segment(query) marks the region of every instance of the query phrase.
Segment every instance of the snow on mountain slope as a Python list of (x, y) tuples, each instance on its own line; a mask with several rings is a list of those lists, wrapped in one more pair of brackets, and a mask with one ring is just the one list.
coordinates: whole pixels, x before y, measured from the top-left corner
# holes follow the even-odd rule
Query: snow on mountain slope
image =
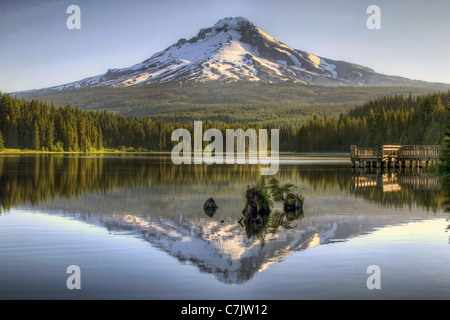
[(229, 17), (219, 21), (211, 28), (201, 29), (197, 35), (189, 40), (181, 39), (176, 43), (163, 51), (156, 53), (150, 58), (129, 68), (111, 69), (104, 74), (91, 77), (75, 82), (50, 88), (57, 90), (95, 86), (133, 86), (152, 83), (159, 83), (173, 81), (208, 81), (212, 80), (231, 81), (241, 80), (274, 82), (285, 81), (291, 81), (308, 84), (329, 85), (410, 85), (414, 80), (377, 74), (371, 69), (351, 63), (326, 59), (304, 51), (294, 49), (287, 45), (278, 41), (261, 30), (248, 20), (242, 17)]

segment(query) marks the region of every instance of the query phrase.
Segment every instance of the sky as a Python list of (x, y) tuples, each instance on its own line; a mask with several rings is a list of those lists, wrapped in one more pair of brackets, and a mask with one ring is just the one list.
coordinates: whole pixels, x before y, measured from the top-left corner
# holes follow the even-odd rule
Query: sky
[[(181, 38), (188, 39), (195, 36), (201, 28), (211, 27), (220, 19), (231, 16), (243, 16), (270, 35), (292, 47), (327, 58), (355, 63), (374, 69), (376, 72), (433, 82), (450, 83), (450, 0), (288, 0), (208, 0), (167, 0), (163, 1), (143, 0), (22, 0), (11, 1), (0, 0), (0, 92), (11, 92), (43, 88), (67, 83), (104, 73), (109, 69), (128, 67), (144, 60), (173, 44)], [(69, 30), (66, 23), (71, 14), (66, 12), (70, 4), (79, 6), (81, 14), (80, 29)], [(371, 14), (366, 11), (371, 4), (380, 7), (380, 29), (369, 29), (365, 23)]]

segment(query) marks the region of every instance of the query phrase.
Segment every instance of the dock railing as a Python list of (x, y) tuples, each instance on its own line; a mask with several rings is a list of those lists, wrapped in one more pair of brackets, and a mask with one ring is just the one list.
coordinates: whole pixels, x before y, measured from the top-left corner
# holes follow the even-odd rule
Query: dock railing
[(373, 148), (359, 148), (355, 145), (351, 145), (351, 160), (354, 167), (358, 161), (360, 166), (360, 167), (369, 166), (384, 167), (382, 166), (390, 167), (405, 166), (407, 161), (410, 162), (410, 167), (414, 164), (419, 167), (422, 167), (422, 162), (425, 162), (425, 166), (429, 166), (429, 163), (434, 163), (441, 160), (440, 158), (442, 149), (442, 146), (438, 145), (384, 145)]

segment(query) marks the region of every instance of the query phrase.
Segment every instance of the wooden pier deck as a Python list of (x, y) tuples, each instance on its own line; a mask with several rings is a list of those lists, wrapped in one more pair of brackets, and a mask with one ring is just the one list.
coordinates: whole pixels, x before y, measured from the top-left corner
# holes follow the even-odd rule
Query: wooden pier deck
[(426, 168), (430, 164), (434, 164), (438, 161), (441, 161), (440, 157), (442, 148), (440, 145), (383, 145), (376, 148), (359, 148), (353, 144), (351, 147), (351, 156), (352, 166), (356, 168), (356, 162), (358, 162), (360, 168), (368, 167), (377, 168), (393, 168), (406, 167), (406, 163), (409, 163), (410, 168), (414, 166), (421, 169), (424, 164)]

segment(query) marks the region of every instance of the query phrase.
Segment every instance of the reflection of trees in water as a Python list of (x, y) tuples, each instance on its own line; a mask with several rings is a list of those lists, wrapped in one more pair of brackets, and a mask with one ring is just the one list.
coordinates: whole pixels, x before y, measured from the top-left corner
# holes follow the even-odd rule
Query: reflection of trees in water
[[(166, 188), (170, 185), (181, 188), (186, 185), (192, 190), (202, 190), (206, 184), (213, 184), (222, 190), (222, 186), (237, 185), (241, 186), (258, 180), (260, 176), (260, 165), (183, 165), (177, 166), (172, 163), (169, 156), (120, 156), (90, 157), (43, 155), (36, 156), (0, 156), (0, 203), (2, 208), (7, 210), (18, 204), (26, 202), (34, 205), (46, 200), (62, 197), (71, 197), (86, 193), (106, 193), (117, 188), (148, 187)], [(309, 188), (311, 193), (333, 194), (339, 192), (347, 193), (352, 192), (369, 200), (378, 202), (386, 206), (419, 205), (436, 210), (440, 209), (444, 200), (440, 190), (415, 189), (411, 186), (404, 185), (399, 191), (387, 192), (375, 187), (352, 191), (353, 177), (349, 166), (307, 165), (282, 165), (276, 177), (282, 182), (289, 182), (299, 186), (299, 192)]]
[(168, 183), (213, 182), (219, 183), (259, 177), (259, 168), (255, 166), (248, 166), (226, 165), (213, 168), (206, 165), (193, 165), (175, 166), (167, 159), (156, 157), (151, 158), (135, 156), (109, 157), (97, 157), (53, 156), (42, 155), (34, 156), (0, 157), (0, 203), (2, 208), (7, 210), (20, 203), (28, 202), (34, 205), (42, 201), (62, 197), (70, 197), (90, 192), (100, 192), (105, 193), (116, 188), (130, 187), (150, 187), (154, 185), (164, 185)]
[(288, 180), (297, 185), (301, 185), (303, 182), (309, 186), (313, 191), (336, 189), (346, 191), (350, 189), (351, 182), (350, 167), (344, 166), (340, 166), (336, 167), (327, 165), (323, 166), (317, 165), (302, 165), (301, 167), (295, 166), (290, 166), (283, 170), (279, 174), (280, 180), (284, 181)]
[(450, 176), (441, 176), (442, 188), (444, 196), (443, 207), (445, 211), (450, 213)]
[(351, 168), (343, 166), (344, 167), (322, 166), (319, 171), (317, 166), (302, 166), (302, 170), (293, 166), (288, 170), (283, 170), (279, 172), (280, 180), (288, 181), (292, 181), (292, 183), (308, 185), (315, 192), (323, 191), (326, 192), (335, 192), (339, 191), (350, 192), (367, 200), (375, 202), (385, 207), (399, 208), (407, 206), (411, 208), (418, 205), (435, 212), (441, 210), (444, 204), (444, 198), (441, 186), (443, 183), (447, 183), (450, 190), (450, 181), (443, 182), (441, 178), (424, 172), (409, 172), (405, 171), (387, 172), (379, 172), (367, 170), (352, 172)]
[[(450, 177), (450, 176), (446, 175), (441, 177), (443, 193), (444, 193), (444, 200), (443, 204), (444, 210), (445, 212), (449, 213), (449, 216), (446, 221), (450, 223)], [(445, 231), (448, 232), (450, 229), (450, 224), (449, 224), (448, 224)], [(449, 245), (450, 243), (450, 235), (449, 237)]]
[(444, 200), (441, 180), (439, 177), (422, 172), (403, 172), (399, 171), (389, 172), (380, 172), (363, 170), (354, 172), (351, 177), (352, 181), (350, 191), (355, 194), (371, 201), (374, 201), (386, 207), (401, 208), (405, 206), (411, 208), (418, 205), (436, 212), (442, 209)]

